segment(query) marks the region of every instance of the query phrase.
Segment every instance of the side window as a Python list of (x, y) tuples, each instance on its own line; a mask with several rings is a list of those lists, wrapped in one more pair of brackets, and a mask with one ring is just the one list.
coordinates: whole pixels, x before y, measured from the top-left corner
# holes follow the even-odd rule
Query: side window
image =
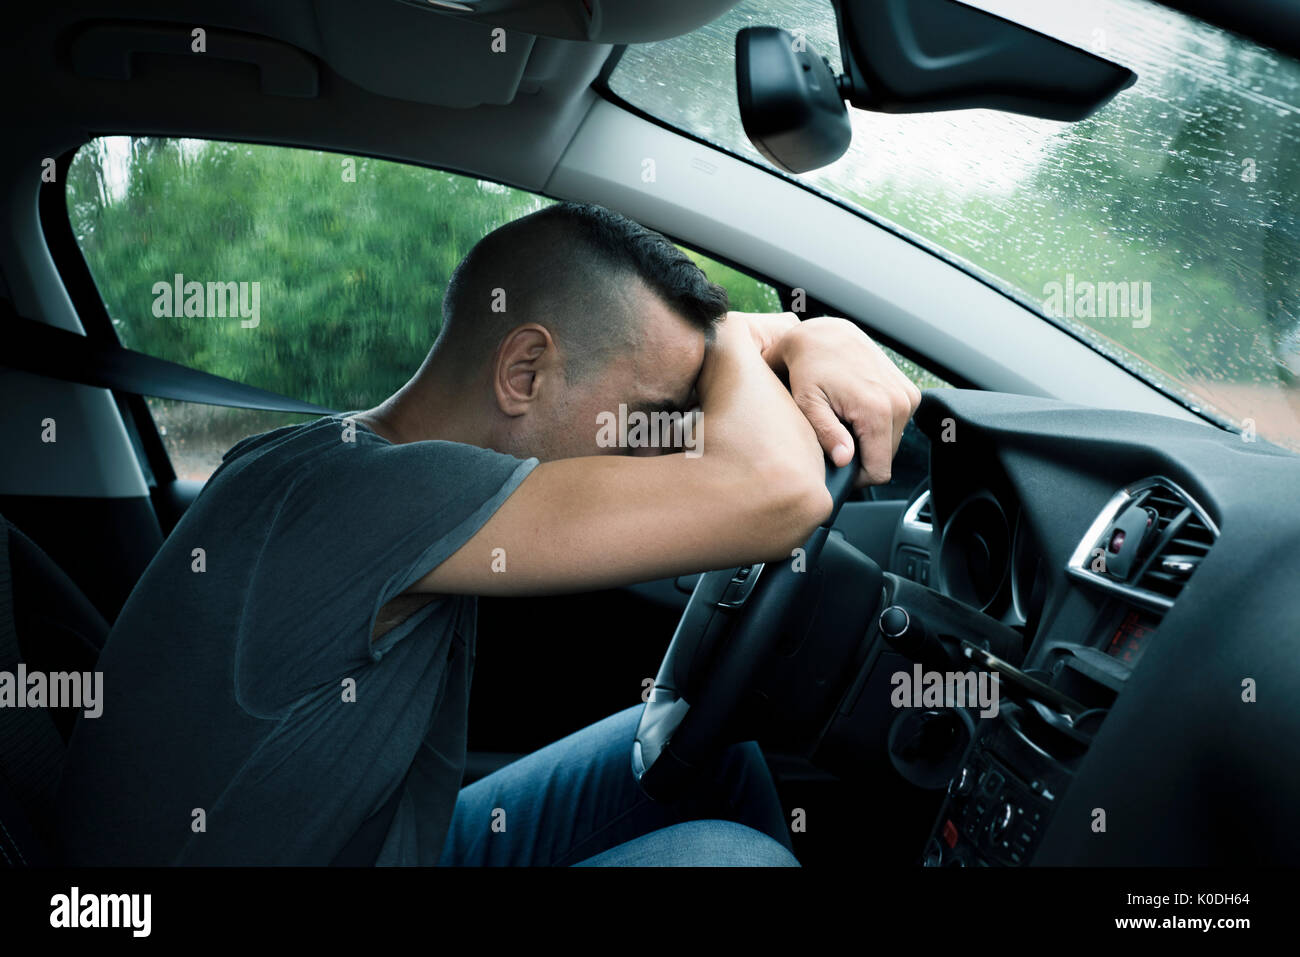
[[(371, 407), (404, 384), (423, 359), (440, 330), (442, 297), (452, 269), (479, 238), (500, 225), (550, 204), (550, 200), (497, 184), (394, 162), (301, 149), (184, 139), (111, 137), (94, 140), (79, 151), (70, 168), (67, 196), (73, 229), (122, 344), (132, 349), (338, 411)], [(313, 417), (149, 399), (149, 406), (179, 478), (207, 479), (227, 449), (244, 436)]]
[(780, 295), (776, 288), (741, 271), (709, 258), (691, 249), (683, 249), (704, 272), (709, 279), (725, 288), (733, 310), (740, 312), (779, 312), (783, 310)]
[(881, 348), (900, 370), (922, 391), (932, 388), (948, 388), (950, 384), (922, 366), (903, 356), (892, 349), (882, 344)]

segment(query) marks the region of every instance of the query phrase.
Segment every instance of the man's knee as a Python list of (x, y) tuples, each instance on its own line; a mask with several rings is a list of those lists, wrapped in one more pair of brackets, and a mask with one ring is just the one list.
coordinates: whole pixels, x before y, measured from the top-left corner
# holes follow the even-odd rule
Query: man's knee
[(664, 866), (799, 867), (799, 863), (792, 853), (770, 836), (747, 826), (724, 820), (698, 820), (686, 822), (651, 832), (579, 863), (574, 866)]

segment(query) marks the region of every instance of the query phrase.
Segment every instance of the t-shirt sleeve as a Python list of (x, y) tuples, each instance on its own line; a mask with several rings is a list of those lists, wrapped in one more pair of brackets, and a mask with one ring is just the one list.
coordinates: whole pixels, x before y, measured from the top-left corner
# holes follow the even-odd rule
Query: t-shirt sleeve
[(481, 528), (539, 462), (460, 443), (437, 441), (391, 444), (359, 431), (355, 442), (333, 441), (313, 455), (280, 501), (252, 576), (235, 655), (237, 697), (250, 713), (279, 713), (304, 694), (380, 657), (397, 640), (404, 640), (410, 629), (401, 626), (372, 643), (370, 637), (377, 610), (451, 556)]

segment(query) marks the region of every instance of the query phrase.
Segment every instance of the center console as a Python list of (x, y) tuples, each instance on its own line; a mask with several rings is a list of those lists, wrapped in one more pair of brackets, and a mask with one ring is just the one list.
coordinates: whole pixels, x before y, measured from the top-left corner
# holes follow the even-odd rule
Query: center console
[(998, 667), (1003, 695), (996, 716), (980, 721), (966, 754), (952, 779), (921, 859), (924, 866), (1018, 866), (1028, 863), (1089, 746), (1141, 654), (1155, 638), (1159, 619), (1148, 611), (1119, 602), (1107, 604), (1094, 623), (1094, 635), (1084, 644), (1058, 642), (1050, 646), (1039, 665), (1021, 671), (1003, 662)]
[(1217, 536), (1218, 529), (1205, 511), (1173, 483), (1156, 477), (1123, 489), (1100, 513), (1066, 566), (1069, 581), (1088, 585), (1077, 604), (1094, 612), (1082, 635), (1055, 641), (1050, 632), (1037, 641), (1022, 668), (977, 652), (968, 656), (1000, 673), (1001, 702), (996, 715), (979, 721), (949, 785), (919, 862), (924, 866), (1020, 866), (1030, 863), (1089, 746), (1131, 674), (1159, 634), (1162, 618)]

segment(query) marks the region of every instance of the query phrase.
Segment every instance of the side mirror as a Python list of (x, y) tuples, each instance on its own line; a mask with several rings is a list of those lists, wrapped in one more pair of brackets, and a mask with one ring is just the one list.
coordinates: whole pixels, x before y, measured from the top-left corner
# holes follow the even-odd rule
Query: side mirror
[(764, 26), (741, 29), (737, 34), (735, 51), (739, 109), (744, 131), (757, 150), (777, 167), (792, 173), (801, 173), (827, 165), (843, 155), (852, 139), (849, 117), (832, 68), (805, 40), (777, 27)]

